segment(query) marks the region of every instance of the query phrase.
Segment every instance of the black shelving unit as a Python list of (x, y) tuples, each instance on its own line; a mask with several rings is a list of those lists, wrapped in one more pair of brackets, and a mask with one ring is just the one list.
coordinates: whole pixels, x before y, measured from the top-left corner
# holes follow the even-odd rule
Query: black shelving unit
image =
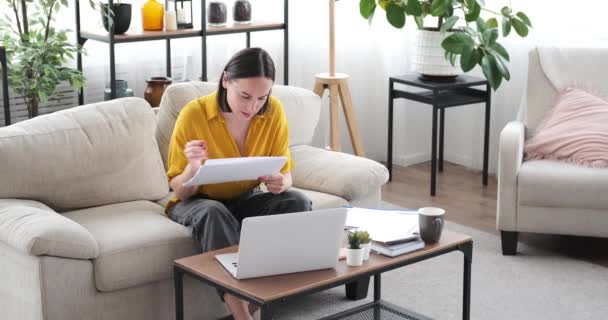
[[(80, 15), (80, 0), (75, 0), (77, 43), (83, 47), (87, 40), (93, 40), (109, 44), (110, 86), (112, 99), (116, 98), (116, 86), (115, 45), (120, 43), (165, 40), (166, 52), (166, 75), (171, 78), (171, 39), (201, 37), (202, 67), (201, 73), (203, 81), (207, 81), (207, 36), (241, 33), (246, 33), (246, 47), (250, 48), (251, 33), (274, 30), (283, 30), (284, 52), (284, 84), (288, 85), (289, 74), (288, 65), (288, 46), (289, 27), (288, 20), (288, 0), (284, 0), (284, 15), (283, 22), (269, 22), (253, 21), (248, 24), (234, 24), (223, 26), (207, 26), (206, 19), (206, 0), (201, 0), (201, 29), (179, 29), (175, 31), (144, 31), (128, 32), (122, 35), (115, 35), (113, 25), (109, 33), (102, 29), (93, 31), (81, 30)], [(78, 96), (79, 105), (84, 104), (84, 91), (81, 87)], [(82, 72), (82, 54), (77, 54), (77, 68)], [(113, 0), (108, 0), (109, 7), (113, 6)], [(169, 4), (165, 1), (165, 9)]]
[(6, 49), (0, 45), (0, 67), (2, 70), (2, 93), (3, 99), (4, 113), (5, 125), (7, 126), (11, 124), (10, 107), (9, 102), (8, 73), (7, 64)]

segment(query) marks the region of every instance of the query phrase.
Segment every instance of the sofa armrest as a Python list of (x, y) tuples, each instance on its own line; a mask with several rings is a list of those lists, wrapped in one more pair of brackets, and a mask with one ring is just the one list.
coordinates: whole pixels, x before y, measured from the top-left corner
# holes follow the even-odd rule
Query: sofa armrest
[(44, 255), (80, 259), (89, 259), (96, 258), (99, 253), (98, 244), (89, 231), (77, 223), (52, 210), (48, 206), (36, 201), (13, 199), (0, 199), (0, 240), (10, 246), (21, 252), (32, 255)]
[(300, 145), (291, 148), (292, 156), (296, 164), (292, 171), (293, 185), (299, 188), (322, 192), (341, 197), (351, 202), (375, 193), (379, 193), (380, 189), (388, 180), (388, 170), (378, 162), (368, 159), (344, 153), (330, 151), (306, 145)]
[(525, 128), (523, 122), (518, 121), (514, 121), (507, 124), (500, 134), (498, 168), (497, 217), (497, 229), (507, 231), (516, 231), (516, 215), (518, 186), (517, 185), (517, 176), (522, 164), (524, 154)]

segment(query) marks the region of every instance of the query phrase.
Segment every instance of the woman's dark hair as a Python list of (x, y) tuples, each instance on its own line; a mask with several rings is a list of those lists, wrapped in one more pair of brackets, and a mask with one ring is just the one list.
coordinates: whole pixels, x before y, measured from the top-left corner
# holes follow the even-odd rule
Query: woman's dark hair
[[(275, 68), (273, 60), (267, 52), (261, 48), (248, 48), (239, 51), (230, 59), (223, 70), (222, 75), (219, 82), (217, 98), (220, 110), (224, 112), (232, 112), (227, 100), (227, 91), (222, 84), (223, 77), (225, 71), (228, 80), (234, 80), (243, 78), (258, 77), (264, 77), (275, 81)], [(269, 102), (269, 98), (267, 98), (265, 103), (258, 113), (259, 116), (267, 111)]]

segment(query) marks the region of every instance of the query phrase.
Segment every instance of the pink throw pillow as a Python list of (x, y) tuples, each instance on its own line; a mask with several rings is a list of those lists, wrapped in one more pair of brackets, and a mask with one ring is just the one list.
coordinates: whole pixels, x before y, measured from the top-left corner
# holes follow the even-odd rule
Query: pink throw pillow
[(563, 161), (588, 167), (603, 168), (608, 167), (608, 100), (598, 97), (579, 89), (567, 88), (561, 94), (557, 104), (548, 114), (538, 127), (534, 136), (526, 142), (525, 151), (527, 159), (545, 159)]

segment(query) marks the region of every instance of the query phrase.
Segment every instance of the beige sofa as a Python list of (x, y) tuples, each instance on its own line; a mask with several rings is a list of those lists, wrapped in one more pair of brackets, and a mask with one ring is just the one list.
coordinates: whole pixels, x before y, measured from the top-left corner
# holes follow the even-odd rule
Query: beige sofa
[[(164, 159), (175, 118), (185, 103), (212, 90), (216, 84), (200, 83), (185, 83), (172, 86), (166, 92), (157, 116), (143, 99), (129, 98), (82, 106), (25, 121), (0, 130), (0, 318), (13, 320), (99, 320), (174, 319), (172, 260), (196, 253), (187, 228), (170, 221), (163, 213), (163, 205), (170, 195), (165, 173)], [(284, 103), (290, 123), (291, 148), (296, 164), (293, 174), (294, 186), (311, 196), (314, 208), (333, 207), (349, 204), (374, 207), (378, 205), (381, 187), (388, 179), (387, 169), (374, 161), (345, 154), (327, 151), (309, 146), (319, 119), (321, 104), (319, 97), (304, 89), (276, 86), (273, 91)], [(185, 311), (187, 319), (212, 319), (223, 315), (227, 312), (212, 288), (187, 278), (185, 282)]]
[(608, 170), (595, 168), (587, 168), (561, 162), (545, 160), (536, 160), (524, 161), (524, 145), (527, 138), (531, 136), (546, 114), (554, 105), (562, 85), (575, 84), (592, 90), (608, 92), (608, 66), (605, 61), (608, 49), (588, 48), (565, 48), (543, 47), (533, 49), (529, 55), (527, 90), (517, 120), (507, 124), (500, 134), (498, 177), (497, 229), (501, 231), (503, 255), (516, 255), (518, 232), (525, 232), (602, 237), (608, 237)]

